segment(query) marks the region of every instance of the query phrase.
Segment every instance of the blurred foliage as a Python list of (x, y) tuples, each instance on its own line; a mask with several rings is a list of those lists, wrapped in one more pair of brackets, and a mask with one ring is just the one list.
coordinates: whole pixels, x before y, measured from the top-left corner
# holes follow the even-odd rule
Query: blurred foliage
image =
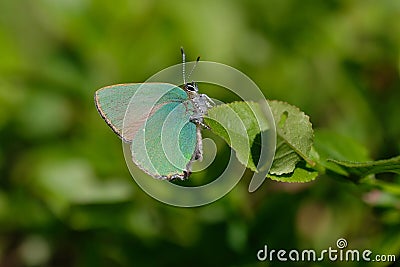
[[(270, 266), (269, 262), (258, 263), (255, 253), (265, 245), (274, 249), (311, 248), (322, 250), (335, 245), (337, 239), (343, 237), (348, 240), (350, 248), (369, 249), (376, 253), (400, 255), (400, 199), (382, 183), (380, 189), (358, 186), (324, 176), (309, 184), (285, 184), (268, 180), (256, 193), (247, 193), (251, 172), (225, 198), (204, 207), (188, 209), (171, 207), (156, 201), (141, 191), (131, 178), (124, 161), (121, 144), (98, 115), (93, 102), (94, 91), (102, 86), (125, 82), (141, 82), (163, 68), (180, 62), (179, 46), (184, 46), (190, 60), (201, 54), (202, 59), (228, 64), (244, 72), (257, 83), (268, 99), (282, 100), (297, 106), (310, 116), (314, 128), (321, 128), (356, 140), (370, 151), (370, 159), (388, 158), (400, 154), (400, 83), (399, 79), (400, 5), (399, 0), (340, 0), (196, 1), (176, 1), (36, 0), (2, 0), (0, 8), (0, 266)], [(223, 101), (229, 101), (229, 96), (200, 86), (202, 91)], [(383, 182), (400, 183), (399, 175), (384, 175), (380, 177)], [(361, 263), (350, 262), (346, 266), (365, 266)], [(206, 175), (214, 176), (213, 169), (208, 169)], [(321, 266), (310, 262), (305, 266)]]

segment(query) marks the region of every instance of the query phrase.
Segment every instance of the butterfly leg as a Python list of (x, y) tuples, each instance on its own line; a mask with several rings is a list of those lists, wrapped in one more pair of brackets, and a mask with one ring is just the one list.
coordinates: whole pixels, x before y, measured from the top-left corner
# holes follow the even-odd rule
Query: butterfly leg
[(205, 105), (208, 107), (206, 108), (210, 108), (216, 105), (214, 101), (209, 97), (205, 94), (201, 94), (200, 96), (204, 99), (205, 99)]
[(201, 126), (209, 130), (210, 130), (210, 127), (208, 125), (204, 124), (201, 118), (193, 117), (189, 119), (191, 120), (190, 121), (196, 124), (197, 126)]
[(194, 160), (197, 160), (202, 161), (203, 157), (202, 153), (203, 149), (202, 137), (201, 132), (201, 128), (198, 124), (196, 127), (196, 131), (197, 141), (195, 150), (194, 155)]

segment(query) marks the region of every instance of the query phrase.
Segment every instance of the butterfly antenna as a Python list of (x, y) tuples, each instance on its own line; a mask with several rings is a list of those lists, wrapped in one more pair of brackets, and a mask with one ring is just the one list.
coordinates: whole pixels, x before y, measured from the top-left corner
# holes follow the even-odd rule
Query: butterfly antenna
[(200, 59), (200, 56), (198, 56), (194, 65), (189, 74), (187, 78), (188, 78), (188, 81), (190, 77), (198, 63)]
[(182, 61), (182, 67), (183, 81), (186, 86), (186, 81), (185, 66), (185, 53), (183, 47), (181, 47)]

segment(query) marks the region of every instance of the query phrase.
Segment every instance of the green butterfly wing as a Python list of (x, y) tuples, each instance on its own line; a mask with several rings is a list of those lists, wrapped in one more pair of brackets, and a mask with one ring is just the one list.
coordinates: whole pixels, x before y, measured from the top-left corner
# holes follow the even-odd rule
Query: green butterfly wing
[(137, 133), (134, 138), (132, 144), (132, 156), (133, 160), (142, 170), (156, 178), (169, 179), (179, 178), (182, 179), (186, 178), (188, 170), (190, 173), (190, 164), (197, 144), (196, 129), (196, 125), (189, 121), (191, 114), (191, 101), (181, 103), (173, 102), (164, 105), (160, 108), (151, 116)]
[(132, 158), (136, 165), (151, 176), (164, 179), (185, 178), (190, 170), (190, 166), (197, 142), (196, 125), (190, 121), (194, 108), (185, 91), (175, 85), (164, 83), (139, 83), (137, 84), (121, 84), (102, 88), (95, 92), (95, 102), (99, 113), (116, 134), (126, 142), (131, 142)]
[[(151, 111), (154, 106), (172, 102), (182, 102), (187, 100), (187, 94), (180, 88), (174, 85), (165, 83), (135, 83), (131, 84), (121, 84), (104, 87), (96, 91), (95, 96), (95, 103), (98, 111), (102, 117), (115, 133), (126, 142), (131, 142), (136, 132), (151, 115)], [(129, 114), (126, 118), (124, 114)], [(130, 105), (131, 101), (135, 103)]]

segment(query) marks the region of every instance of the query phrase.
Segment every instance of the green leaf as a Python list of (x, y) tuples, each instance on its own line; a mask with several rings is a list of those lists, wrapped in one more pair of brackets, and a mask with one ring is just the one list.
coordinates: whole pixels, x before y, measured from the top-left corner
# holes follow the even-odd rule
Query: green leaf
[[(283, 102), (275, 101), (269, 101), (269, 102), (276, 124), (278, 142), (273, 165), (267, 177), (277, 181), (288, 182), (307, 182), (315, 179), (319, 172), (306, 166), (306, 161), (310, 162), (309, 156), (313, 140), (313, 132), (309, 117), (296, 107)], [(223, 138), (235, 151), (240, 162), (244, 164), (252, 170), (256, 171), (255, 163), (259, 156), (260, 146), (259, 133), (268, 129), (268, 124), (258, 104), (254, 102), (235, 102), (229, 104), (221, 105), (210, 109), (208, 113), (208, 118), (205, 118), (205, 122), (211, 127), (212, 131)]]
[(303, 182), (309, 182), (315, 179), (318, 175), (318, 171), (307, 167), (305, 161), (301, 161), (298, 165), (297, 163), (295, 170), (292, 172), (287, 174), (277, 175), (269, 173), (267, 177), (273, 180), (281, 182), (287, 182), (291, 183), (298, 182), (302, 183)]
[(336, 173), (343, 175), (347, 175), (346, 171), (343, 168), (327, 159), (332, 159), (358, 162), (369, 161), (368, 152), (366, 148), (355, 140), (346, 136), (344, 136), (334, 132), (326, 130), (316, 130), (315, 133), (313, 148), (317, 151), (319, 158), (318, 162), (324, 167)]
[(269, 128), (268, 122), (259, 104), (255, 102), (232, 102), (234, 103), (225, 104), (216, 106), (208, 110), (208, 115), (204, 119), (206, 124), (209, 125), (213, 132), (221, 137), (235, 150), (238, 160), (253, 171), (257, 171), (256, 165), (251, 154), (251, 148), (256, 137), (260, 132), (265, 131)]
[(373, 174), (391, 172), (395, 173), (400, 174), (400, 156), (398, 156), (393, 158), (382, 160), (375, 161), (359, 162), (332, 159), (328, 159), (328, 161), (332, 162), (338, 165), (343, 168), (346, 172), (348, 176), (355, 176), (359, 178), (362, 178), (368, 175)]
[(296, 164), (303, 159), (311, 163), (309, 159), (309, 155), (313, 141), (313, 131), (311, 122), (309, 121), (309, 117), (296, 107), (284, 102), (276, 101), (269, 101), (270, 106), (275, 120), (277, 136), (277, 145), (274, 160), (270, 172), (271, 175), (279, 175), (292, 173), (296, 169)]

